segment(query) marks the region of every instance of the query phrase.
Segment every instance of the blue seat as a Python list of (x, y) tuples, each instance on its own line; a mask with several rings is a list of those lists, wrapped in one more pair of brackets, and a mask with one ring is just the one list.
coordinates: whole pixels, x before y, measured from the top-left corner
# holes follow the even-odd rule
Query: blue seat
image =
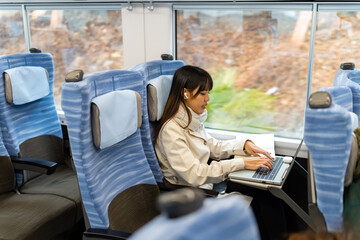
[(155, 153), (152, 141), (153, 137), (154, 128), (156, 127), (156, 121), (149, 119), (148, 108), (148, 92), (147, 88), (149, 81), (163, 75), (173, 75), (178, 68), (184, 66), (184, 62), (177, 60), (173, 61), (165, 60), (153, 60), (155, 61), (146, 62), (135, 66), (130, 70), (139, 71), (143, 76), (143, 87), (144, 89), (142, 97), (143, 101), (142, 110), (143, 108), (143, 125), (141, 131), (142, 139), (144, 150), (150, 166), (153, 172), (157, 182), (162, 182), (163, 176)]
[[(184, 66), (184, 62), (179, 60), (156, 60), (139, 64), (131, 69), (140, 72), (143, 76), (144, 95), (141, 97), (144, 99), (143, 110), (143, 115), (144, 127), (141, 132), (144, 149), (148, 160), (155, 177), (162, 191), (171, 191), (185, 186), (173, 185), (166, 181), (163, 181), (163, 176), (154, 149), (153, 142), (155, 131), (163, 112), (170, 90), (172, 82), (172, 78), (177, 69)], [(208, 197), (213, 197), (218, 195), (218, 192), (213, 190), (203, 189), (203, 190)]]
[[(149, 240), (166, 239), (172, 240), (191, 239), (201, 240), (216, 239), (230, 240), (234, 239), (253, 240), (258, 240), (260, 238), (255, 218), (251, 210), (240, 196), (231, 196), (223, 198), (207, 198), (202, 202), (195, 198), (196, 194), (192, 193), (188, 193), (189, 189), (184, 188), (179, 191), (184, 191), (183, 195), (174, 195), (174, 192), (171, 192), (172, 196), (168, 197), (168, 202), (164, 201), (159, 201), (163, 206), (163, 211), (161, 215), (157, 217), (129, 238), (135, 240), (145, 239)], [(160, 200), (166, 198), (167, 193), (160, 196)]]
[(352, 92), (353, 100), (353, 112), (360, 116), (360, 70), (355, 69), (351, 70), (346, 70), (340, 69), (337, 73), (334, 79), (333, 86), (346, 86), (350, 88)]
[[(352, 113), (347, 110), (336, 103), (336, 97), (329, 106), (314, 105), (306, 109), (305, 120), (304, 140), (309, 150), (313, 166), (317, 205), (324, 217), (328, 231), (333, 232), (343, 231), (343, 199), (345, 175), (349, 160), (351, 148), (353, 128), (352, 125)], [(313, 97), (315, 104), (319, 99), (318, 97), (326, 96), (330, 100), (332, 95), (326, 95), (325, 92), (317, 92), (311, 95), (310, 102)], [(331, 102), (328, 99), (327, 103)]]
[[(359, 118), (357, 114), (353, 112), (353, 101), (352, 92), (349, 87), (343, 86), (333, 86), (331, 87), (324, 87), (319, 89), (318, 91), (325, 91), (329, 93), (333, 102), (338, 105), (349, 111), (350, 113), (352, 124), (352, 131), (359, 127)], [(354, 133), (352, 139), (351, 150), (345, 176), (345, 180), (344, 184), (347, 188), (353, 181), (353, 173), (356, 167), (357, 162), (358, 142)]]
[[(76, 71), (68, 74), (62, 89), (62, 107), (64, 111), (68, 129), (73, 158), (77, 173), (83, 203), (88, 222), (87, 226), (89, 235), (96, 229), (122, 231), (132, 233), (159, 213), (155, 209), (155, 200), (159, 191), (143, 150), (139, 124), (134, 131), (130, 131), (135, 121), (141, 120), (141, 105), (131, 108), (133, 96), (138, 96), (136, 101), (141, 104), (140, 97), (143, 93), (143, 84), (141, 74), (135, 71), (113, 70), (83, 75)], [(102, 105), (100, 99), (111, 99), (111, 95), (118, 96), (120, 100), (115, 98), (106, 104)], [(94, 104), (100, 107), (98, 112), (93, 109)], [(126, 97), (130, 91), (131, 98)], [(110, 125), (110, 130), (104, 127)], [(95, 126), (100, 123), (101, 128)]]
[(59, 165), (55, 174), (47, 175), (38, 173), (31, 171), (22, 171), (17, 175), (18, 186), (20, 186), (25, 182), (31, 182), (31, 184), (26, 184), (19, 189), (23, 193), (28, 193), (37, 194), (44, 193), (57, 195), (71, 200), (76, 207), (77, 211), (77, 221), (82, 218), (80, 195), (75, 174), (71, 167), (71, 162), (66, 159), (64, 154), (62, 130), (54, 101), (53, 91), (54, 77), (54, 67), (52, 55), (45, 53), (20, 53), (0, 56), (0, 70), (4, 79), (0, 84), (0, 123), (5, 147), (11, 156), (35, 158), (55, 162)]

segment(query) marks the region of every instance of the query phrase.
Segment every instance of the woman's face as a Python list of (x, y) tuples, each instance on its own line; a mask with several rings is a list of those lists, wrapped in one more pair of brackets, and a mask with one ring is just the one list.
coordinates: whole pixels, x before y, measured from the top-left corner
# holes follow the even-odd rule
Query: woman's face
[(202, 91), (196, 96), (195, 95), (197, 92), (198, 91), (199, 87), (192, 91), (190, 91), (185, 88), (184, 91), (184, 97), (186, 106), (190, 108), (196, 113), (198, 114), (202, 114), (204, 111), (207, 105), (207, 102), (210, 100), (209, 95), (209, 91), (206, 90)]

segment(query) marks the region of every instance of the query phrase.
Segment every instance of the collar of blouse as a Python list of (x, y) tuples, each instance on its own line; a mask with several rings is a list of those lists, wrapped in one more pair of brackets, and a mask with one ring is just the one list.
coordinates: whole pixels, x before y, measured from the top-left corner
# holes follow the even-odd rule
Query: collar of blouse
[[(198, 114), (194, 112), (191, 108), (188, 108), (190, 111), (192, 118), (191, 117), (191, 122), (187, 128), (193, 131), (197, 131), (205, 121), (207, 117), (207, 112), (206, 108), (202, 114)], [(183, 104), (180, 104), (178, 112), (176, 113), (174, 117), (175, 121), (179, 123), (182, 127), (185, 127), (188, 123), (188, 118), (187, 113)]]

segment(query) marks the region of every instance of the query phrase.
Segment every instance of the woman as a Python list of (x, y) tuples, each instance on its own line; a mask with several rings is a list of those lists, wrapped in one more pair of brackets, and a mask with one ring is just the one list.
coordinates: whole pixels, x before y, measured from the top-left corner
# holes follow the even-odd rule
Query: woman
[[(207, 114), (206, 107), (207, 103), (210, 99), (209, 92), (212, 88), (213, 84), (211, 76), (204, 70), (198, 67), (192, 66), (183, 66), (174, 73), (173, 81), (168, 100), (165, 107), (164, 112), (156, 132), (155, 139), (155, 148), (165, 179), (173, 184), (177, 184), (195, 186), (200, 186), (204, 188), (212, 188), (212, 183), (219, 183), (225, 180), (230, 172), (246, 169), (256, 170), (261, 167), (268, 169), (272, 169), (273, 159), (269, 153), (258, 147), (250, 140), (216, 140), (206, 133), (203, 123), (206, 119)], [(248, 157), (228, 159), (225, 161), (213, 161), (208, 165), (209, 158), (219, 160), (231, 157), (233, 155), (253, 155), (253, 157)], [(258, 155), (262, 153), (265, 157)]]
[[(214, 183), (218, 183), (215, 190), (222, 191), (226, 188), (225, 180), (230, 172), (246, 169), (255, 170), (261, 168), (272, 169), (273, 159), (269, 153), (258, 147), (250, 140), (216, 140), (206, 133), (203, 124), (207, 117), (206, 107), (213, 84), (211, 76), (203, 69), (193, 66), (185, 66), (178, 69), (174, 75), (169, 97), (155, 135), (155, 148), (163, 174), (166, 180), (173, 184), (196, 186), (211, 189)], [(259, 227), (262, 239), (282, 239), (282, 235), (286, 230), (283, 209), (281, 201), (275, 198), (267, 191), (259, 190), (253, 188), (249, 189), (233, 182), (228, 182), (226, 192), (238, 191), (253, 197), (252, 205)], [(233, 155), (248, 155), (247, 157), (228, 159)], [(209, 157), (216, 160), (225, 159), (221, 161), (212, 161), (208, 164)]]

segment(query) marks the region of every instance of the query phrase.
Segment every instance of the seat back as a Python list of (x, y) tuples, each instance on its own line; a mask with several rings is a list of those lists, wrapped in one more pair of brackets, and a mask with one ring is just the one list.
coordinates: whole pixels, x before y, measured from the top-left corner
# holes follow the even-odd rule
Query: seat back
[[(253, 214), (251, 210), (242, 198), (238, 196), (231, 196), (223, 198), (206, 198), (203, 203), (199, 204), (199, 201), (196, 199), (188, 204), (184, 203), (195, 195), (193, 194), (179, 195), (169, 197), (173, 202), (177, 201), (179, 204), (166, 204), (163, 207), (164, 210), (161, 215), (157, 217), (152, 221), (130, 237), (131, 240), (146, 239), (150, 240), (163, 239), (165, 235), (167, 239), (177, 240), (184, 239), (195, 239), (199, 240), (216, 239), (222, 239), (226, 240), (237, 239), (259, 240), (260, 238), (256, 222)], [(175, 194), (172, 192), (161, 195), (161, 198), (164, 198), (166, 194)], [(180, 190), (184, 191), (185, 189)]]
[[(129, 232), (133, 232), (155, 216), (157, 212), (155, 206), (155, 199), (159, 192), (153, 175), (148, 164), (143, 149), (138, 121), (141, 111), (141, 106), (132, 107), (134, 96), (141, 95), (143, 90), (142, 76), (138, 72), (130, 71), (113, 70), (85, 75), (83, 79), (72, 79), (72, 75), (78, 77), (76, 73), (69, 73), (62, 89), (62, 107), (65, 113), (73, 158), (77, 173), (84, 208), (91, 228), (96, 228), (118, 230)], [(105, 99), (113, 94), (120, 97)], [(93, 105), (101, 106), (99, 112)], [(141, 104), (139, 96), (136, 101)], [(136, 129), (134, 130), (134, 121), (136, 121)], [(130, 98), (125, 97), (130, 93)]]
[[(352, 120), (351, 113), (331, 100), (331, 95), (324, 92), (317, 92), (311, 95), (309, 102), (311, 106), (306, 109), (305, 120), (304, 140), (310, 152), (312, 160), (315, 185), (317, 206), (324, 216), (328, 231), (334, 232), (343, 230), (343, 199), (345, 175), (349, 159), (352, 139)], [(326, 96), (326, 104), (320, 103), (321, 96)]]
[[(159, 166), (157, 158), (154, 149), (152, 141), (157, 124), (156, 116), (158, 111), (153, 109), (157, 107), (157, 98), (152, 94), (149, 95), (150, 92), (155, 93), (149, 89), (149, 82), (153, 80), (162, 76), (169, 76), (172, 81), (172, 76), (178, 68), (184, 66), (184, 62), (177, 60), (174, 61), (170, 60), (156, 60), (154, 61), (147, 62), (137, 65), (130, 70), (135, 70), (141, 72), (143, 76), (143, 86), (145, 90), (142, 97), (143, 101), (143, 125), (141, 131), (142, 139), (144, 150), (150, 166), (153, 172), (157, 182), (162, 182), (163, 175)], [(158, 91), (158, 98), (164, 93), (165, 89), (161, 89), (164, 91)], [(167, 99), (167, 95), (163, 101), (163, 106), (164, 108)], [(150, 112), (150, 118), (148, 117)]]
[[(26, 157), (33, 157), (56, 162), (60, 164), (64, 163), (61, 125), (57, 114), (53, 96), (54, 72), (54, 68), (52, 56), (46, 53), (21, 53), (0, 56), (0, 71), (4, 79), (0, 84), (0, 123), (2, 128), (4, 144), (10, 155)], [(23, 184), (21, 173), (18, 178), (18, 185)], [(25, 175), (25, 181), (33, 176), (27, 172)]]
[[(328, 92), (331, 96), (333, 102), (349, 111), (351, 116), (352, 124), (352, 131), (359, 127), (359, 118), (357, 114), (353, 113), (353, 101), (351, 89), (345, 86), (334, 86), (332, 87), (324, 87), (319, 89), (319, 91), (324, 91)], [(358, 141), (356, 136), (353, 132), (352, 137), (351, 150), (345, 176), (345, 181), (343, 185), (348, 186), (352, 183), (353, 179), (354, 172), (356, 167), (358, 151)]]
[(348, 69), (346, 68), (344, 69), (340, 69), (337, 73), (334, 79), (333, 86), (346, 86), (350, 88), (352, 92), (353, 102), (353, 112), (360, 116), (360, 70), (357, 70), (353, 68)]

